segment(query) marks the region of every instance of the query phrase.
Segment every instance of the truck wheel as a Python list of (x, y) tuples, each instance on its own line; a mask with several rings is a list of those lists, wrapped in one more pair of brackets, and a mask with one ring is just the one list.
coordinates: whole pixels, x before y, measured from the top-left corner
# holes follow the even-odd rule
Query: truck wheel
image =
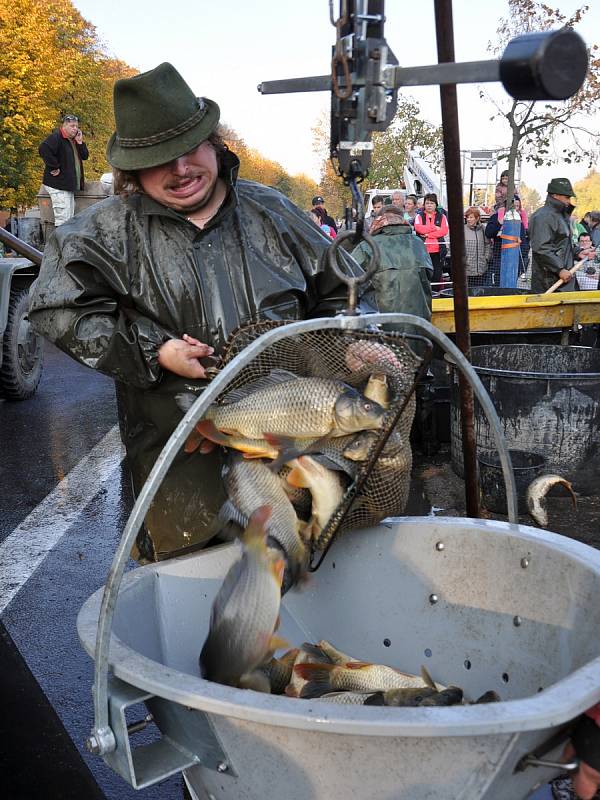
[(2, 365), (0, 369), (0, 396), (8, 400), (23, 400), (33, 395), (40, 381), (43, 364), (43, 340), (30, 325), (28, 317), (29, 296), (27, 290), (12, 290), (10, 296), (8, 318), (2, 342), (3, 354)]

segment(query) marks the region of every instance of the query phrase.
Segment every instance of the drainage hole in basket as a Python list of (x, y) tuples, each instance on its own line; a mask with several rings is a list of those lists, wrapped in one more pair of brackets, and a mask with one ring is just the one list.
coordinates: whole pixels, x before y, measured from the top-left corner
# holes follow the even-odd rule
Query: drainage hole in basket
[(332, 562), (332, 569), (335, 569), (336, 567), (336, 566), (335, 562)]
[(537, 691), (539, 693), (543, 691), (543, 687), (539, 687)]
[(391, 641), (389, 638), (385, 638), (383, 641), (384, 646), (386, 647), (390, 647), (391, 645)]
[(504, 683), (508, 683), (509, 681), (509, 676), (506, 672), (502, 674), (502, 679)]
[(424, 651), (424, 655), (429, 658), (432, 656), (432, 652), (431, 649), (427, 648)]
[(472, 665), (470, 660), (468, 659), (467, 658), (464, 662), (464, 665), (465, 669), (470, 670)]

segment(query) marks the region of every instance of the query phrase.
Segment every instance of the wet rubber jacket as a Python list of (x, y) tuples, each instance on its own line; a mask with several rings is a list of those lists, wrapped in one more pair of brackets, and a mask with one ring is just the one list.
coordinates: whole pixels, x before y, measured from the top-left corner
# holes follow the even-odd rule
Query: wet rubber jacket
[[(141, 194), (113, 197), (94, 205), (55, 230), (46, 247), (40, 273), (31, 293), (30, 320), (35, 329), (83, 364), (116, 379), (120, 423), (136, 494), (141, 489), (156, 459), (182, 415), (174, 398), (179, 391), (201, 392), (207, 381), (185, 379), (161, 369), (158, 363), (158, 349), (167, 339), (187, 334), (213, 346), (218, 354), (235, 328), (260, 320), (298, 319), (330, 315), (346, 306), (346, 289), (321, 258), (331, 241), (298, 209), (279, 192), (252, 182), (235, 180), (239, 161), (232, 153), (225, 154), (222, 175), (231, 188), (218, 214), (201, 230), (174, 211)], [(196, 546), (206, 540), (216, 512), (224, 502), (219, 455), (180, 454), (173, 463), (145, 520), (153, 551), (145, 556), (158, 559), (182, 548)]]
[[(570, 218), (574, 208), (548, 195), (545, 204), (532, 215), (529, 224), (529, 235), (532, 254), (532, 273), (531, 290), (536, 293), (543, 293), (558, 280), (560, 269), (570, 269), (574, 263), (574, 251), (571, 233)], [(572, 279), (569, 283), (561, 286), (557, 291), (577, 291), (578, 287), (576, 280)]]
[[(386, 225), (373, 234), (381, 252), (381, 263), (372, 280), (378, 307), (381, 312), (398, 312), (416, 315), (430, 321), (431, 317), (431, 288), (428, 275), (433, 271), (431, 259), (421, 238), (414, 235), (411, 224), (403, 225)], [(363, 242), (351, 253), (359, 264), (366, 267), (370, 259), (371, 249)]]

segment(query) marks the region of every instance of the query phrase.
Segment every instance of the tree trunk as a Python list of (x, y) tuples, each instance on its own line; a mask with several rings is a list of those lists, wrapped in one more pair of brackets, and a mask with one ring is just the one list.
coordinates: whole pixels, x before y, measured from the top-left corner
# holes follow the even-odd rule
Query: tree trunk
[(521, 137), (521, 133), (520, 128), (516, 126), (512, 126), (512, 137), (508, 160), (508, 170), (509, 174), (508, 178), (507, 195), (507, 209), (514, 208), (515, 179), (515, 169), (518, 153), (519, 145)]

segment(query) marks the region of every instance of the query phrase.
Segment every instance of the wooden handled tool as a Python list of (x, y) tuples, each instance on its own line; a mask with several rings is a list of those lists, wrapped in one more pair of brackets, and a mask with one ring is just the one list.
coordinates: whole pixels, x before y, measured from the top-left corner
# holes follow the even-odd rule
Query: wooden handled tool
[[(542, 294), (547, 294), (553, 292), (566, 282), (560, 278), (547, 290)], [(587, 263), (588, 259), (584, 259), (568, 270), (572, 275), (576, 272)]]

